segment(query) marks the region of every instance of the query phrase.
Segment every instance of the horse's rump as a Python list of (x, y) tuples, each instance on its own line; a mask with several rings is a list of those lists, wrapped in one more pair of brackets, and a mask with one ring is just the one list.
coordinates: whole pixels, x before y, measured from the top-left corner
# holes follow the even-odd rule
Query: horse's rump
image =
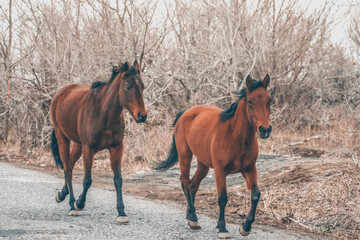
[(214, 136), (222, 127), (223, 123), (219, 122), (219, 115), (222, 109), (214, 106), (199, 105), (191, 108), (186, 111), (180, 118), (175, 126), (174, 130), (174, 134), (177, 146), (185, 150), (184, 152), (189, 152), (189, 150), (201, 161), (208, 166), (212, 166), (211, 161), (211, 143)]
[(77, 129), (79, 117), (78, 115), (80, 114), (84, 105), (84, 100), (86, 96), (90, 89), (90, 86), (86, 85), (72, 84), (61, 89), (54, 97), (50, 107), (50, 115), (52, 123), (55, 128), (60, 128), (63, 134), (69, 139), (79, 143), (80, 140)]

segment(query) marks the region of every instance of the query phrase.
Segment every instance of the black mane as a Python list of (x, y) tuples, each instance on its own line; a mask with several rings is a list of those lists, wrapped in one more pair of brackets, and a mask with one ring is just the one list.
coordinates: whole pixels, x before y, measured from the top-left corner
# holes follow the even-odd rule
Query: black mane
[(99, 88), (106, 84), (106, 82), (100, 81), (95, 81), (97, 82), (93, 82), (91, 85), (91, 89), (94, 89), (99, 87)]
[(97, 81), (92, 83), (91, 88), (91, 89), (95, 89), (100, 88), (105, 85), (107, 84), (110, 85), (117, 76), (119, 73), (123, 73), (126, 72), (124, 76), (125, 78), (139, 73), (137, 69), (132, 66), (130, 69), (127, 62), (123, 64), (121, 63), (120, 62), (119, 66), (113, 66), (113, 68), (111, 77), (108, 82), (102, 81)]
[[(238, 104), (241, 99), (246, 98), (247, 94), (247, 90), (248, 89), (244, 88), (237, 92), (234, 93), (239, 96), (238, 100), (230, 105), (227, 109), (224, 110), (219, 114), (221, 123), (222, 122), (226, 122), (224, 121), (228, 120), (233, 117), (237, 108)], [(263, 86), (263, 85), (262, 81), (256, 80), (254, 79), (249, 89), (250, 91), (250, 92), (258, 88)]]

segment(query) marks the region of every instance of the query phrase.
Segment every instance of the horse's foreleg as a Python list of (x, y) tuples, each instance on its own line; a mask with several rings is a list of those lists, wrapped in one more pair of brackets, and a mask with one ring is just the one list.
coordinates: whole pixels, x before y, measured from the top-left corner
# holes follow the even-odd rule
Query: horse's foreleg
[[(77, 160), (80, 158), (81, 154), (81, 145), (74, 143), (70, 154), (70, 160), (69, 164), (71, 165), (70, 167), (72, 170)], [(66, 181), (61, 191), (57, 193), (56, 197), (56, 201), (59, 203), (63, 201), (69, 193)]]
[(114, 173), (114, 184), (116, 189), (117, 199), (117, 209), (118, 213), (117, 222), (123, 223), (127, 223), (129, 221), (127, 216), (124, 210), (124, 207), (122, 195), (122, 186), (121, 165), (121, 161), (123, 149), (123, 143), (120, 144), (114, 148), (110, 148), (110, 154), (111, 166)]
[(83, 187), (83, 191), (79, 198), (75, 203), (74, 207), (78, 210), (82, 210), (85, 206), (85, 204), (87, 192), (90, 187), (92, 182), (91, 175), (94, 153), (93, 149), (90, 148), (90, 146), (84, 146), (82, 150), (83, 159), (84, 165), (84, 172)]
[(216, 184), (218, 195), (219, 215), (219, 217), (217, 227), (219, 230), (219, 238), (230, 238), (230, 233), (229, 235), (227, 228), (226, 230), (225, 215), (225, 208), (228, 200), (227, 196), (226, 185), (226, 175), (224, 170), (222, 166), (218, 166), (220, 167), (214, 167), (214, 171)]
[(251, 226), (255, 219), (255, 216), (257, 205), (260, 199), (260, 195), (261, 195), (257, 185), (257, 171), (255, 165), (250, 171), (242, 173), (246, 181), (247, 187), (251, 192), (251, 206), (250, 211), (247, 217), (245, 222), (240, 226), (240, 233), (244, 236), (248, 235), (249, 234), (251, 230)]

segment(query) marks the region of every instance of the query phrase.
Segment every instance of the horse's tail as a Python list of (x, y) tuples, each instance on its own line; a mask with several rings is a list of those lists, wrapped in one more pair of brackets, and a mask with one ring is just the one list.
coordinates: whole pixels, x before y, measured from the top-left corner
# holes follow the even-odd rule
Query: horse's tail
[(55, 130), (54, 128), (52, 132), (51, 143), (51, 148), (52, 154), (53, 156), (57, 167), (61, 169), (64, 169), (64, 167), (60, 157), (59, 150), (58, 142), (56, 137)]
[[(172, 146), (171, 148), (168, 156), (166, 160), (162, 161), (156, 163), (154, 169), (157, 170), (164, 171), (170, 168), (175, 165), (178, 161), (178, 155), (174, 134), (173, 137)], [(173, 123), (173, 126), (175, 126), (178, 120), (186, 110), (183, 110), (178, 113)]]

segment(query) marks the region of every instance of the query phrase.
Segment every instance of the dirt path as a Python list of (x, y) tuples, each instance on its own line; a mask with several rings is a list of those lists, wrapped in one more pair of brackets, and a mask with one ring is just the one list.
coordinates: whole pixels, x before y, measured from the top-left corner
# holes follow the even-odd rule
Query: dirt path
[[(360, 235), (360, 178), (359, 169), (353, 164), (345, 159), (329, 158), (301, 158), (273, 156), (259, 156), (257, 164), (260, 189), (262, 193), (254, 226), (258, 229), (285, 229), (320, 238), (330, 237), (335, 238), (359, 239)], [(160, 201), (185, 209), (186, 201), (180, 186), (180, 173), (177, 166), (164, 172), (146, 172), (140, 171), (135, 174), (129, 174), (129, 168), (125, 165), (123, 171), (124, 182), (123, 187), (123, 193), (145, 200)], [(226, 207), (226, 222), (238, 225), (243, 222), (250, 206), (250, 194), (240, 173), (227, 176), (228, 194), (228, 203)], [(203, 181), (196, 198), (197, 213), (217, 219), (218, 215), (217, 197), (213, 172), (211, 169), (208, 175)], [(22, 168), (36, 169), (51, 174), (63, 180), (63, 172), (57, 169), (50, 155), (42, 155), (39, 159), (27, 158), (12, 153), (0, 151), (0, 161), (13, 163)], [(106, 190), (114, 191), (113, 176), (108, 166), (110, 161), (105, 157), (101, 158), (105, 160), (97, 160), (93, 173), (93, 186)], [(74, 182), (81, 185), (83, 177), (82, 160), (74, 170)], [(192, 174), (196, 167), (195, 162), (192, 168)]]
[[(60, 204), (55, 202), (54, 197), (57, 190), (62, 185), (63, 180), (48, 174), (28, 169), (20, 168), (8, 163), (0, 162), (0, 187), (2, 191), (0, 199), (0, 239), (7, 239), (67, 239), (71, 238), (82, 239), (217, 239), (217, 232), (214, 228), (217, 220), (199, 214), (199, 220), (202, 226), (202, 230), (194, 231), (189, 229), (184, 218), (184, 208), (178, 205), (156, 201), (148, 201), (125, 195), (124, 200), (131, 223), (124, 225), (120, 225), (115, 222), (116, 215), (115, 204), (115, 192), (93, 187), (89, 190), (86, 208), (79, 217), (71, 217), (67, 215), (68, 209), (66, 201)], [(263, 230), (254, 226), (252, 234), (246, 239), (312, 239), (311, 237), (287, 231), (270, 228)], [(234, 239), (241, 239), (238, 229), (238, 225), (228, 223), (228, 229)], [(77, 194), (81, 191), (81, 185), (75, 184), (74, 189)]]
[[(180, 171), (178, 167), (175, 167), (163, 172), (157, 172), (143, 173), (128, 175), (126, 177), (127, 184), (134, 187), (140, 187), (146, 189), (154, 190), (153, 188), (167, 189), (172, 190), (181, 190), (180, 181)], [(300, 158), (288, 158), (277, 156), (272, 156), (268, 155), (266, 156), (259, 156), (257, 162), (257, 166), (259, 178), (263, 175), (262, 174), (267, 172), (294, 164), (306, 161)], [(200, 189), (204, 191), (215, 191), (216, 189), (213, 169), (210, 169), (208, 174), (201, 184)], [(244, 179), (240, 173), (227, 176), (227, 186), (231, 188), (232, 187), (238, 187), (244, 184)], [(192, 176), (196, 169), (196, 162), (194, 159), (192, 166), (190, 175)], [(317, 159), (312, 159), (315, 161)], [(308, 161), (309, 159), (305, 160)]]

